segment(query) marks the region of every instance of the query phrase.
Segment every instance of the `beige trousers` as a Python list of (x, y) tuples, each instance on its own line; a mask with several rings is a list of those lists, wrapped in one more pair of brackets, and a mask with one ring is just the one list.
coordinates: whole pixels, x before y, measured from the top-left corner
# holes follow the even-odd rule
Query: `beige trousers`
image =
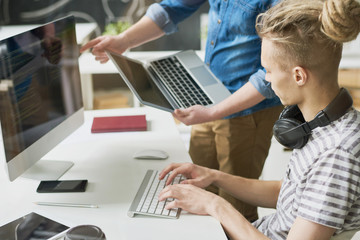
[[(194, 163), (203, 166), (222, 171), (227, 173), (244, 177), (257, 179), (261, 175), (262, 169), (270, 147), (272, 135), (272, 128), (280, 113), (283, 108), (282, 106), (279, 106), (265, 109), (250, 115), (228, 119), (224, 119), (196, 125), (192, 127), (189, 153)], [(257, 208), (238, 200), (220, 189), (216, 189), (214, 186), (210, 186), (208, 190), (214, 192), (227, 200), (250, 221), (258, 219)]]

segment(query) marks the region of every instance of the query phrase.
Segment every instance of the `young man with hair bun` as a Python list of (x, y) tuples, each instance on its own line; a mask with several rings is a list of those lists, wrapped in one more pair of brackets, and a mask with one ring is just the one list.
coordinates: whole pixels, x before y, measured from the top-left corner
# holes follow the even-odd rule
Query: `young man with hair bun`
[[(169, 182), (178, 174), (183, 174), (187, 179), (180, 184), (167, 186), (160, 194), (160, 201), (170, 197), (176, 199), (168, 204), (167, 208), (179, 207), (187, 211), (197, 214), (210, 215), (219, 220), (230, 239), (258, 240), (263, 239), (307, 239), (322, 240), (335, 238), (340, 239), (350, 239), (346, 234), (359, 230), (360, 226), (360, 112), (352, 108), (352, 100), (346, 89), (340, 88), (337, 78), (343, 43), (354, 40), (360, 31), (360, 3), (354, 0), (284, 0), (258, 17), (256, 27), (259, 35), (262, 39), (262, 64), (266, 71), (266, 80), (271, 82), (271, 87), (286, 107), (274, 127), (274, 135), (284, 144), (294, 148), (286, 173), (281, 181), (266, 181), (245, 178), (188, 163), (174, 163), (165, 168), (160, 174), (160, 179), (170, 172)], [(276, 208), (276, 212), (250, 223), (224, 199), (203, 189), (212, 183), (232, 195), (253, 205), (271, 208)]]

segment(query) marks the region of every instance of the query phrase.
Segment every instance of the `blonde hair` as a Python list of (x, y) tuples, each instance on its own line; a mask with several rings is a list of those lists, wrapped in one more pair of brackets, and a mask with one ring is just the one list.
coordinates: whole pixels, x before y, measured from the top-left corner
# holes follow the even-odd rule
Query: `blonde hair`
[(320, 67), (325, 61), (338, 66), (341, 58), (342, 44), (355, 39), (360, 31), (360, 4), (354, 0), (329, 0), (325, 1), (321, 0), (283, 0), (278, 4), (258, 16), (256, 26), (259, 36), (270, 40), (275, 44), (280, 47), (278, 54), (282, 56), (282, 66), (289, 66), (289, 64), (301, 65), (305, 67), (314, 69)]

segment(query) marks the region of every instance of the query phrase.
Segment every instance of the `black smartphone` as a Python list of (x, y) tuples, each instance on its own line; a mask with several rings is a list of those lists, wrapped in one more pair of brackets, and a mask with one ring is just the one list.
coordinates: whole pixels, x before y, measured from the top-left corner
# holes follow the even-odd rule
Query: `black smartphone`
[(48, 181), (41, 181), (37, 189), (38, 194), (39, 193), (51, 193), (72, 192), (85, 192), (88, 180), (52, 180)]

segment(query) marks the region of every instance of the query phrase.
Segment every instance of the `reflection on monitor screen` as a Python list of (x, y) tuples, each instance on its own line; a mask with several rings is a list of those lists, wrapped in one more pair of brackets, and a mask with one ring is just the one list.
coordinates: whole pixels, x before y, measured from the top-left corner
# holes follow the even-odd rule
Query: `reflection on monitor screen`
[(8, 169), (9, 179), (13, 180), (22, 174), (29, 175), (33, 172), (40, 175), (30, 177), (42, 180), (59, 178), (73, 164), (69, 162), (43, 161), (37, 162), (48, 152), (69, 135), (83, 123), (83, 108), (78, 61), (78, 49), (76, 41), (74, 16), (64, 18), (0, 41), (0, 115), (2, 139), (0, 146), (0, 158), (4, 158)]

